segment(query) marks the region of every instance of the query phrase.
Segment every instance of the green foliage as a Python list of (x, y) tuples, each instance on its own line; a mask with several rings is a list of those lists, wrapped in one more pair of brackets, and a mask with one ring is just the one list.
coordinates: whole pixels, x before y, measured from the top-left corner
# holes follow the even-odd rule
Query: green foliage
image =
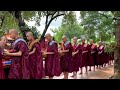
[(84, 30), (83, 29), (79, 24), (76, 19), (76, 16), (74, 12), (72, 11), (68, 11), (70, 12), (67, 12), (62, 21), (62, 25), (57, 29), (52, 30), (55, 34), (55, 36), (54, 36), (57, 42), (60, 42), (63, 35), (66, 35), (69, 40), (70, 42), (72, 38), (76, 36), (79, 38), (81, 38), (81, 34), (82, 36), (84, 34)]
[(86, 33), (88, 36), (88, 38), (94, 39), (96, 41), (110, 41), (114, 38), (113, 31), (114, 33), (113, 20), (113, 14), (109, 11), (82, 11), (80, 12), (81, 18), (81, 24), (84, 28), (86, 32)]
[(0, 17), (1, 15), (4, 16), (4, 20), (3, 24), (0, 28), (0, 37), (3, 36), (4, 33), (9, 31), (10, 29), (15, 28), (18, 30), (19, 30), (18, 27), (18, 26), (14, 18), (11, 14), (6, 11), (0, 11)]

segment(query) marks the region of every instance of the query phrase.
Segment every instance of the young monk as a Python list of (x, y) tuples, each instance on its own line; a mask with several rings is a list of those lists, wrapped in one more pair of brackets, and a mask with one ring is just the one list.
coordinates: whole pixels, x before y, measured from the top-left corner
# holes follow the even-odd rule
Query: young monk
[(42, 57), (40, 44), (38, 39), (35, 39), (32, 32), (27, 32), (26, 35), (27, 38), (29, 42), (28, 41), (29, 54), (29, 58), (30, 62), (29, 60), (30, 68), (30, 78), (33, 79), (41, 79), (43, 77), (44, 73), (43, 66), (43, 62)]
[(52, 36), (48, 33), (47, 35), (46, 33), (46, 38), (48, 42), (47, 51), (45, 51), (42, 53), (48, 56), (45, 58), (45, 75), (50, 77), (48, 78), (51, 79), (55, 76), (60, 76), (61, 72), (60, 65), (59, 57), (58, 54), (59, 56), (58, 51), (58, 46), (56, 42), (54, 40), (53, 42)]
[(94, 66), (94, 70), (95, 72), (96, 59), (97, 55), (96, 57), (97, 53), (97, 47), (94, 43), (92, 39), (90, 39), (90, 43), (89, 47), (90, 47), (89, 57), (88, 66), (90, 67), (89, 71), (91, 71), (91, 66)]
[(77, 76), (77, 73), (79, 70), (80, 63), (81, 59), (81, 55), (79, 47), (80, 47), (80, 44), (77, 43), (77, 39), (78, 41), (77, 37), (74, 37), (73, 40), (73, 44), (72, 45), (73, 49), (72, 58), (73, 59), (72, 62), (72, 68), (73, 74), (72, 78), (73, 76), (76, 80)]
[(98, 68), (99, 68), (103, 67), (104, 61), (104, 56), (103, 58), (104, 54), (104, 45), (103, 47), (102, 42), (99, 42), (98, 52), (97, 56), (97, 60)]
[(13, 52), (12, 53), (6, 52), (8, 51), (4, 52), (4, 53), (9, 56), (12, 56), (12, 62), (8, 78), (11, 79), (29, 79), (30, 78), (29, 67), (29, 53), (28, 49), (27, 44), (24, 39), (20, 38), (18, 34), (18, 31), (15, 29), (11, 29), (9, 32), (11, 38), (15, 40), (13, 47)]
[(72, 66), (71, 65), (72, 61), (71, 63), (72, 57), (72, 48), (73, 50), (71, 43), (68, 41), (67, 40), (66, 36), (63, 36), (62, 38), (63, 42), (63, 46), (61, 51), (60, 52), (65, 54), (60, 58), (60, 62), (62, 71), (64, 74), (64, 79), (68, 79), (69, 72), (72, 72)]
[(5, 79), (5, 75), (2, 62), (3, 56), (3, 48), (6, 43), (7, 39), (3, 36), (1, 39), (0, 44), (0, 79)]
[[(89, 56), (89, 52), (88, 54), (89, 50), (89, 45), (85, 43), (85, 38), (82, 38), (82, 43), (81, 47), (82, 53), (82, 67), (84, 67), (86, 68), (86, 74), (87, 72), (87, 68)], [(81, 69), (81, 73), (79, 74), (82, 74), (82, 68)]]

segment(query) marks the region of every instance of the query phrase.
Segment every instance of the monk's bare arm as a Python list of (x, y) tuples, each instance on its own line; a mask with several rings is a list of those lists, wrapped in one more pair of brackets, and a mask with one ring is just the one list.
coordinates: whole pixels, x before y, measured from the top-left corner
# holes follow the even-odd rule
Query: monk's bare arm
[(84, 51), (81, 53), (85, 53), (89, 51), (87, 50), (88, 51)]
[(76, 54), (80, 51), (78, 50), (74, 53)]
[(47, 52), (44, 54), (54, 54), (54, 52)]
[(37, 48), (33, 48), (33, 49), (30, 53), (29, 51), (29, 55), (31, 55), (35, 53), (36, 49)]
[(22, 52), (20, 50), (19, 52), (13, 53), (6, 53), (6, 55), (11, 56), (22, 56)]
[(63, 50), (62, 52), (64, 53), (69, 52), (69, 48), (68, 50)]

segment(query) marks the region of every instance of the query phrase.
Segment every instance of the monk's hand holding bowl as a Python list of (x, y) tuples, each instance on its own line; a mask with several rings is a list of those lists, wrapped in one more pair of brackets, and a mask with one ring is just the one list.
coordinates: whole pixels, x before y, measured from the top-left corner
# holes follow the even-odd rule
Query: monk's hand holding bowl
[(75, 56), (76, 53), (74, 52), (73, 51), (72, 56)]
[(59, 51), (60, 57), (64, 56), (63, 50), (61, 50)]
[(3, 54), (5, 55), (9, 55), (9, 52), (6, 50), (4, 50)]
[(92, 51), (91, 54), (95, 53), (95, 51)]
[(98, 52), (98, 54), (101, 54), (101, 52)]

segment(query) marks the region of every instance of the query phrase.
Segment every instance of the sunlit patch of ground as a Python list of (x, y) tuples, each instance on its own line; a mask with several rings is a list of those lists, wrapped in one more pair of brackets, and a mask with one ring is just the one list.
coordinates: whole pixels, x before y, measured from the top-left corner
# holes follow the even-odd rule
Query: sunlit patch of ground
[[(92, 66), (92, 71), (89, 71), (86, 75), (85, 70), (85, 68), (83, 68), (83, 73), (84, 74), (80, 75), (79, 76), (80, 70), (77, 75), (77, 79), (109, 79), (114, 73), (114, 65), (108, 65), (110, 66), (107, 65), (106, 67), (99, 69), (95, 69), (97, 70), (93, 71), (93, 67)], [(55, 76), (53, 79), (63, 79), (64, 75), (63, 77), (63, 73), (58, 77)], [(72, 74), (73, 73), (69, 73), (69, 78), (67, 79), (74, 79), (72, 76), (71, 78)], [(47, 77), (44, 79), (48, 79), (48, 77)]]

